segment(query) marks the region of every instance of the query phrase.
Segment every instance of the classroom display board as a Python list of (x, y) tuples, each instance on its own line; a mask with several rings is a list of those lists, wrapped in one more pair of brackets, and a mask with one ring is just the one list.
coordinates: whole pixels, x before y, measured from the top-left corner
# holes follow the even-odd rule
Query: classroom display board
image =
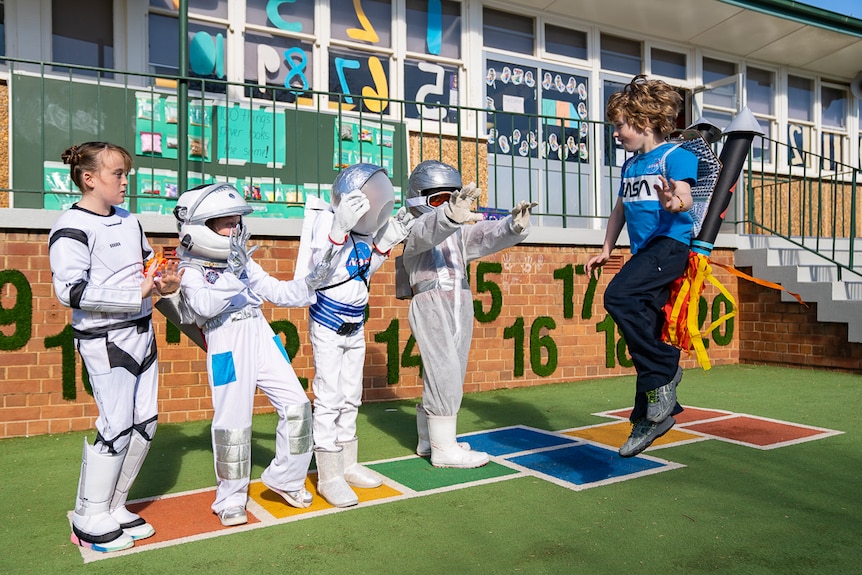
[(489, 152), (500, 155), (535, 158), (582, 163), (589, 162), (588, 78), (552, 68), (541, 68), (502, 61), (487, 60), (485, 73), (488, 146)]
[[(385, 167), (398, 193), (407, 183), (407, 133), (404, 124), (373, 118), (345, 116), (293, 108), (281, 108), (252, 101), (229, 102), (198, 97), (189, 101), (187, 139), (188, 187), (211, 182), (229, 182), (243, 192), (259, 217), (302, 217), (306, 194), (328, 196), (328, 189), (340, 169), (361, 160)], [(109, 141), (125, 147), (135, 156), (125, 208), (137, 213), (171, 214), (181, 191), (178, 187), (178, 124), (180, 117), (176, 94), (12, 74), (13, 208), (66, 209), (80, 197), (60, 156), (69, 145), (96, 140)]]

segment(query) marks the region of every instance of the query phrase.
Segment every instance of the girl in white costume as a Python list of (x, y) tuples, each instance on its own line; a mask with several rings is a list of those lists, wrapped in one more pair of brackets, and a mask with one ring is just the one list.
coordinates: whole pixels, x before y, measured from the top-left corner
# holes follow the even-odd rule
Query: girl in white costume
[(536, 203), (520, 202), (506, 219), (483, 221), (483, 216), (472, 212), (472, 205), (481, 193), (473, 183), (463, 188), (461, 178), (455, 168), (433, 159), (418, 164), (411, 174), (406, 204), (416, 217), (405, 244), (403, 260), (413, 294), (408, 319), (422, 357), (424, 388), (422, 402), (417, 408), (418, 455), (429, 456), (434, 467), (474, 468), (484, 465), (490, 460), (486, 453), (469, 450), (469, 444), (456, 442), (456, 422), (461, 403), (473, 328), (473, 301), (466, 275), (468, 262), (517, 244), (527, 237), (531, 210)]
[[(132, 547), (133, 541), (154, 535), (152, 526), (125, 507), (129, 491), (146, 457), (157, 426), (157, 397), (158, 363), (152, 320), (152, 293), (176, 292), (180, 279), (175, 265), (160, 266), (136, 217), (118, 206), (124, 202), (132, 158), (124, 148), (104, 142), (89, 142), (67, 149), (61, 157), (71, 168), (71, 179), (82, 192), (82, 199), (60, 216), (49, 234), (49, 251), (54, 290), (63, 305), (72, 308), (72, 326), (75, 343), (88, 372), (99, 415), (96, 421), (97, 435), (92, 447), (84, 440), (78, 496), (72, 519), (72, 542), (104, 553)], [(145, 269), (146, 259), (155, 261)]]
[(247, 249), (249, 233), (242, 223), (242, 217), (253, 211), (233, 185), (211, 184), (192, 189), (181, 196), (174, 211), (180, 231), (183, 303), (205, 335), (207, 347), (207, 369), (213, 404), (212, 440), (217, 487), (213, 510), (225, 526), (247, 523), (246, 506), (250, 476), (252, 415), (256, 387), (265, 393), (278, 414), (275, 457), (260, 477), (264, 484), (293, 507), (306, 508), (312, 503), (312, 496), (304, 487), (312, 454), (311, 407), (280, 340), (261, 313), (260, 306), (266, 301), (282, 306), (300, 307), (315, 303), (314, 286), (326, 276), (328, 261), (304, 280), (280, 281), (269, 275), (250, 257), (256, 248)]
[[(332, 506), (343, 507), (358, 504), (358, 499), (351, 487), (373, 488), (382, 484), (382, 477), (358, 463), (358, 440), (356, 436), (356, 421), (361, 400), (366, 346), (363, 324), (370, 277), (383, 264), (392, 248), (406, 236), (412, 218), (403, 207), (393, 218), (394, 190), (384, 169), (376, 165), (360, 163), (350, 166), (338, 174), (331, 188), (331, 209), (309, 217), (310, 232), (299, 250), (309, 252), (311, 264), (326, 258), (332, 258), (332, 276), (317, 291), (317, 302), (309, 308), (309, 327), (314, 356), (315, 376), (313, 381), (315, 454), (318, 471), (318, 491)], [(303, 266), (297, 265), (297, 273), (301, 276)]]

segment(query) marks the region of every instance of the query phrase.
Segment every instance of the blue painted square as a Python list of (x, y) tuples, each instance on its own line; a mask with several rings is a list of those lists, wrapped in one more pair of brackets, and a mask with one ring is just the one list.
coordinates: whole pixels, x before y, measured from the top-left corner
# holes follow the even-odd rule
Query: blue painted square
[(573, 443), (577, 443), (574, 439), (566, 437), (543, 433), (534, 430), (515, 427), (517, 428), (503, 429), (458, 438), (462, 441), (468, 442), (473, 450), (482, 451), (495, 456), (502, 456), (519, 452)]
[(543, 474), (577, 485), (581, 485), (616, 478), (666, 466), (663, 463), (637, 457), (631, 458), (621, 458), (616, 451), (588, 444), (580, 444), (573, 446), (510, 458), (509, 461)]

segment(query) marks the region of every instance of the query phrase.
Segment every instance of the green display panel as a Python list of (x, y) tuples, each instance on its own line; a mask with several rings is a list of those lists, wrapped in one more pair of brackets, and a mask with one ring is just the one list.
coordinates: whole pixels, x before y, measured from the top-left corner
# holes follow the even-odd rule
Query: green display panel
[[(381, 120), (380, 116), (337, 115), (308, 109), (280, 108), (245, 99), (236, 102), (192, 96), (188, 106), (188, 186), (219, 181), (229, 182), (243, 192), (259, 217), (301, 217), (306, 193), (325, 196), (338, 171), (345, 165), (362, 161), (376, 163), (385, 167), (397, 190), (405, 188), (408, 176), (406, 127), (401, 123)], [(182, 119), (175, 94), (147, 89), (12, 74), (13, 208), (67, 209), (79, 196), (59, 155), (71, 145), (100, 139), (121, 145), (134, 154), (134, 168), (130, 176), (126, 207), (136, 213), (171, 213), (178, 197), (178, 124)]]

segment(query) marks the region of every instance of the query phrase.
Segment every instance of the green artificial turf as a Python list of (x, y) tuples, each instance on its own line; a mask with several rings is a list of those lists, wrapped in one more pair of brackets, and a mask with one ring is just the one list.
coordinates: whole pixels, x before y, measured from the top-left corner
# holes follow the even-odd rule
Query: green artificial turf
[[(688, 369), (678, 392), (682, 404), (731, 411), (843, 431), (840, 435), (766, 451), (715, 440), (668, 447), (653, 454), (686, 467), (576, 492), (530, 476), (375, 505), (83, 564), (79, 550), (70, 543), (66, 514), (73, 505), (81, 452), (82, 433), (0, 440), (0, 542), (0, 574), (180, 574), (191, 573), (430, 574), (515, 573), (540, 574), (848, 574), (862, 571), (858, 540), (862, 530), (862, 447), (856, 410), (862, 402), (862, 377), (854, 374), (745, 365), (716, 367), (709, 372)], [(591, 413), (630, 407), (635, 378), (625, 377), (466, 395), (459, 419), (459, 433), (521, 424), (553, 431), (608, 421)], [(150, 455), (132, 492), (132, 499), (210, 487), (214, 484), (208, 422), (160, 425)], [(360, 460), (369, 461), (409, 456), (415, 446), (415, 401), (366, 404), (359, 411)], [(256, 480), (273, 455), (275, 415), (254, 417), (252, 478)]]

